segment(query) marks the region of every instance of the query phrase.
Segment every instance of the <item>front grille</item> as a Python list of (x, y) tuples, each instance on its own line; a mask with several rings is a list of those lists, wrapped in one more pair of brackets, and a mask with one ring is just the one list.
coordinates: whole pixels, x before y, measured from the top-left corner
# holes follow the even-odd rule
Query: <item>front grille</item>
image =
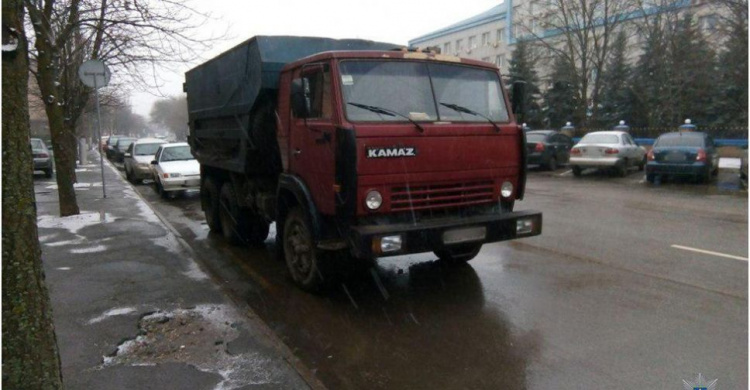
[(451, 208), (482, 204), (494, 202), (494, 182), (490, 180), (477, 181), (443, 184), (420, 184), (412, 186), (400, 186), (391, 188), (391, 211), (396, 212), (400, 211)]

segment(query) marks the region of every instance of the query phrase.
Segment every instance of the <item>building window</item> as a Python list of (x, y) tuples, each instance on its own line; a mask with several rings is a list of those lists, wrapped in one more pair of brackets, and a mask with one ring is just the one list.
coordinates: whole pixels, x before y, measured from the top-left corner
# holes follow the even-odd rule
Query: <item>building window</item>
[(505, 55), (497, 55), (495, 59), (495, 64), (499, 67), (501, 68), (505, 66)]
[(457, 41), (456, 39), (456, 52), (459, 53), (460, 53), (462, 49), (463, 41), (462, 39), (458, 39)]
[(505, 39), (505, 29), (500, 29), (496, 30), (496, 42), (498, 42), (499, 43), (504, 41)]
[(447, 55), (453, 54), (451, 52), (451, 43), (449, 42), (445, 43), (444, 42), (443, 49), (443, 53)]
[(484, 46), (488, 46), (490, 43), (490, 33), (488, 32), (484, 32), (486, 33), (482, 33), (481, 40), (481, 45)]
[(468, 39), (468, 48), (470, 49), (474, 49), (477, 47), (476, 42), (476, 36), (470, 36)]

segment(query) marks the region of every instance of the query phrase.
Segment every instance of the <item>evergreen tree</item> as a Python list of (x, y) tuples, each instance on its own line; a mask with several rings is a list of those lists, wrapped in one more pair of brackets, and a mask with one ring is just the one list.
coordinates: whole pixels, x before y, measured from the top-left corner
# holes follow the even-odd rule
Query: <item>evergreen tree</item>
[(718, 70), (717, 100), (714, 108), (714, 112), (717, 118), (717, 125), (737, 127), (747, 127), (748, 121), (748, 27), (746, 18), (736, 18), (731, 25), (726, 45), (723, 52), (719, 55)]
[(513, 52), (509, 68), (511, 86), (515, 81), (521, 81), (525, 82), (525, 92), (523, 104), (525, 108), (526, 114), (516, 120), (520, 123), (525, 123), (532, 128), (539, 128), (543, 126), (543, 121), (540, 103), (541, 96), (539, 86), (539, 79), (536, 70), (536, 59), (533, 52), (533, 48), (528, 41), (519, 39)]
[(671, 105), (667, 125), (675, 125), (682, 122), (686, 118), (691, 118), (693, 122), (706, 125), (713, 123), (716, 119), (712, 112), (713, 100), (716, 94), (715, 82), (716, 78), (715, 65), (715, 54), (706, 41), (697, 25), (694, 21), (692, 15), (687, 14), (678, 22), (669, 50), (671, 72), (669, 98)]
[(603, 128), (609, 128), (613, 126), (621, 120), (625, 120), (628, 123), (632, 123), (633, 103), (634, 98), (630, 81), (632, 71), (626, 60), (627, 38), (625, 31), (621, 31), (617, 36), (613, 43), (611, 56), (606, 66), (602, 81), (603, 92), (600, 103), (601, 107), (599, 113), (599, 126)]
[(645, 40), (639, 60), (634, 71), (633, 86), (635, 97), (631, 125), (638, 127), (658, 127), (668, 125), (665, 116), (667, 104), (664, 97), (668, 89), (668, 79), (667, 64), (670, 59), (667, 55), (666, 30), (658, 26), (645, 33)]
[(554, 59), (553, 69), (550, 76), (551, 87), (544, 93), (544, 106), (543, 111), (545, 115), (545, 121), (548, 128), (559, 129), (569, 121), (574, 125), (582, 123), (583, 120), (578, 113), (582, 112), (581, 107), (582, 101), (579, 94), (579, 89), (576, 81), (575, 70), (571, 63), (561, 56), (559, 56)]

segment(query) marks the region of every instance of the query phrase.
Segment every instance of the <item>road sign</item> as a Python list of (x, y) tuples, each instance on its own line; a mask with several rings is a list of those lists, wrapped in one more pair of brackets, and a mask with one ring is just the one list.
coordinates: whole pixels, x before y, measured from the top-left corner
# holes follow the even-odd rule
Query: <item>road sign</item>
[(110, 71), (103, 62), (96, 60), (88, 60), (81, 65), (78, 72), (81, 81), (87, 86), (93, 88), (99, 88), (108, 85), (111, 75)]

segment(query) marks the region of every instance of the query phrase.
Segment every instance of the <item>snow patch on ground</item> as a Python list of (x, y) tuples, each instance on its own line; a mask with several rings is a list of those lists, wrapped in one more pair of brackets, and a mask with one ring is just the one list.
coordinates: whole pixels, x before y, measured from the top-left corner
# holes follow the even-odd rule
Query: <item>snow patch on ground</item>
[(107, 251), (108, 247), (104, 245), (97, 245), (92, 247), (86, 248), (71, 249), (70, 251), (72, 254), (76, 254), (93, 253)]
[(276, 379), (280, 374), (276, 370), (274, 361), (256, 352), (229, 354), (226, 345), (240, 336), (239, 327), (242, 321), (236, 310), (227, 305), (210, 305), (204, 304), (191, 309), (179, 309), (171, 311), (160, 311), (143, 317), (139, 323), (139, 335), (133, 339), (123, 342), (112, 355), (103, 357), (103, 367), (118, 364), (135, 366), (156, 364), (168, 362), (179, 362), (192, 365), (202, 371), (220, 375), (224, 379), (213, 388), (217, 390), (231, 390), (259, 384), (274, 385), (280, 382)]
[(164, 236), (152, 239), (153, 243), (166, 249), (171, 253), (177, 255), (181, 253), (181, 248), (179, 244), (174, 236), (170, 231)]
[(719, 168), (732, 169), (739, 169), (741, 165), (741, 160), (738, 158), (720, 158), (719, 161)]
[(184, 275), (194, 280), (199, 281), (205, 280), (209, 279), (208, 275), (200, 269), (193, 259), (188, 259), (188, 271), (183, 272)]
[(48, 229), (55, 228), (67, 229), (70, 233), (75, 234), (81, 229), (86, 227), (104, 223), (110, 223), (118, 219), (109, 213), (91, 212), (81, 212), (81, 214), (64, 217), (45, 215), (39, 216), (37, 220), (37, 226), (40, 228), (46, 228)]
[(39, 236), (39, 240), (42, 244), (43, 243), (52, 239), (58, 236), (58, 233), (54, 233), (52, 234)]
[(121, 308), (115, 308), (107, 311), (103, 313), (103, 314), (88, 321), (89, 325), (100, 322), (110, 317), (114, 316), (130, 314), (136, 312), (136, 308), (132, 307), (125, 307)]
[(67, 271), (72, 269), (69, 267), (59, 267), (55, 269), (58, 269), (56, 270)]

